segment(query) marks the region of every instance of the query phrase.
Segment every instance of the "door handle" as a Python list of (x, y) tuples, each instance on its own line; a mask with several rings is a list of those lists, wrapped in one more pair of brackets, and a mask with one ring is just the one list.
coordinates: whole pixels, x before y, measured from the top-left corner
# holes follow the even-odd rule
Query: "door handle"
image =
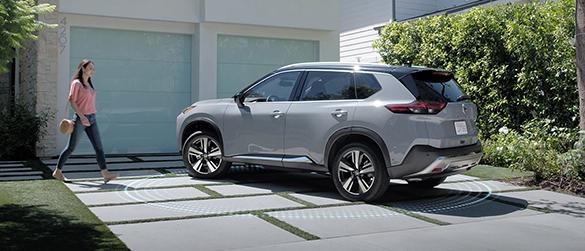
[(280, 110), (274, 110), (272, 114), (272, 118), (273, 116), (276, 120), (277, 119), (284, 115), (284, 113), (279, 111)]
[(347, 111), (340, 109), (338, 109), (330, 113), (334, 116), (338, 118), (340, 118), (344, 116), (347, 116)]

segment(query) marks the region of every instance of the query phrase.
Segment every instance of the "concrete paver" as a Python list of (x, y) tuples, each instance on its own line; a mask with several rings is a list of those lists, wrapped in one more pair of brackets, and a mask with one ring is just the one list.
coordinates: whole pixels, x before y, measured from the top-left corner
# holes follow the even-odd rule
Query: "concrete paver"
[(236, 216), (230, 216), (174, 221), (158, 222), (135, 224), (116, 225), (110, 226), (111, 230), (132, 250), (223, 250), (237, 248), (254, 247), (260, 245), (266, 245), (282, 243), (299, 242), (304, 240), (297, 236), (283, 230), (254, 216), (248, 215), (238, 215)]
[(366, 250), (524, 250), (528, 251), (537, 250), (582, 250), (585, 245), (585, 233), (583, 229), (585, 220), (558, 214), (541, 214), (531, 216), (510, 218), (446, 226), (441, 226), (403, 231), (386, 232), (373, 234), (286, 244), (265, 246), (239, 250), (254, 250), (259, 251), (268, 250), (290, 251), (297, 250), (362, 250), (367, 246)]
[(5, 172), (12, 172), (25, 171), (29, 171), (33, 170), (32, 168), (28, 167), (18, 167), (14, 168), (0, 168), (0, 175)]
[[(163, 174), (157, 171), (153, 170), (133, 170), (129, 171), (112, 171), (118, 174), (120, 178), (131, 177), (143, 177), (162, 176)], [(63, 171), (66, 178), (71, 180), (88, 179), (102, 179), (100, 171), (88, 172), (73, 172)]]
[(35, 175), (33, 176), (14, 176), (0, 177), (0, 181), (12, 181), (29, 180), (39, 180), (44, 178), (41, 176)]
[(178, 188), (150, 189), (129, 191), (104, 192), (94, 193), (86, 193), (76, 194), (77, 197), (85, 204), (89, 206), (93, 205), (114, 204), (133, 202), (140, 202), (155, 201), (168, 200), (194, 198), (208, 197), (210, 196), (193, 187), (180, 187)]
[(308, 189), (301, 184), (291, 184), (287, 185), (283, 183), (272, 184), (262, 183), (246, 183), (248, 184), (228, 185), (222, 185), (212, 186), (208, 187), (208, 188), (221, 194), (225, 196), (235, 195), (256, 194), (273, 193), (289, 191), (290, 192), (305, 191)]
[(145, 161), (182, 161), (182, 157), (180, 156), (145, 156), (143, 157), (141, 156), (137, 158), (144, 160)]
[(345, 206), (296, 210), (272, 212), (268, 214), (276, 218), (322, 238), (327, 238), (352, 235), (391, 231), (434, 226), (433, 224), (377, 206), (371, 205), (351, 205)]
[(466, 181), (470, 181), (479, 180), (479, 178), (465, 175), (459, 174), (460, 175), (456, 175), (448, 176), (445, 181), (446, 182), (455, 182)]
[(585, 198), (578, 197), (544, 190), (534, 190), (532, 191), (512, 192), (500, 193), (496, 194), (496, 198), (517, 203), (527, 202), (531, 206), (536, 208), (545, 209), (557, 213), (570, 215), (578, 217), (585, 218)]
[(0, 167), (15, 165), (21, 165), (27, 161), (17, 160), (0, 160)]
[(130, 189), (153, 188), (161, 187), (182, 186), (188, 186), (206, 184), (204, 185), (217, 184), (223, 181), (218, 180), (204, 180), (194, 179), (190, 177), (173, 177), (171, 178), (129, 179), (123, 180), (125, 179), (111, 181), (107, 184), (103, 184), (103, 182), (97, 181), (76, 182), (70, 183), (66, 183), (67, 187), (74, 192), (80, 192), (95, 191), (113, 189)]
[(44, 173), (40, 171), (14, 171), (12, 172), (0, 172), (0, 176), (17, 176), (34, 175), (41, 175)]
[(275, 195), (266, 195), (264, 196), (259, 196), (232, 198), (171, 202), (165, 202), (144, 204), (101, 207), (90, 208), (91, 211), (103, 221), (122, 221), (139, 220), (160, 218), (205, 215), (218, 214), (244, 211), (296, 207), (301, 207), (302, 205), (279, 196)]
[[(107, 164), (108, 169), (111, 170), (134, 169), (163, 169), (172, 168), (183, 167), (183, 162), (175, 161), (168, 161), (164, 162), (135, 162), (121, 163)], [(63, 171), (90, 171), (99, 170), (98, 164), (79, 164), (77, 165), (67, 165), (63, 167)], [(55, 169), (54, 165), (50, 168)]]
[[(82, 163), (89, 164), (93, 164), (97, 163), (97, 161), (95, 157), (93, 158), (70, 158), (66, 161), (66, 165), (69, 164), (78, 164)], [(113, 162), (130, 162), (134, 161), (130, 159), (125, 157), (114, 157), (110, 158), (106, 158), (106, 163)], [(58, 160), (59, 159), (46, 159), (41, 161), (48, 166), (52, 168), (57, 164)]]
[(24, 164), (23, 163), (19, 163), (13, 162), (15, 163), (10, 163), (6, 162), (8, 163), (0, 164), (0, 168), (5, 168), (20, 167), (24, 167)]

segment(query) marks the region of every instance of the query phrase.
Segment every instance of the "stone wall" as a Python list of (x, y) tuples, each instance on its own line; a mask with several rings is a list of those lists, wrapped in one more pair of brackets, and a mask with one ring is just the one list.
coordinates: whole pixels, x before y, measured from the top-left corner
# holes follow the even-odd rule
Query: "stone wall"
[[(56, 113), (57, 105), (58, 47), (58, 29), (52, 29), (46, 28), (38, 32), (38, 40), (28, 42), (24, 48), (19, 51), (20, 55), (20, 89), (19, 98), (29, 104), (34, 105), (37, 113), (43, 112)], [(44, 134), (37, 144), (37, 156), (42, 157), (56, 155), (57, 151), (56, 137), (57, 125), (54, 119), (50, 119), (48, 123)], [(51, 24), (57, 24), (59, 16), (58, 11), (38, 17), (40, 21)], [(47, 3), (58, 6), (58, 0), (39, 0), (38, 4)]]

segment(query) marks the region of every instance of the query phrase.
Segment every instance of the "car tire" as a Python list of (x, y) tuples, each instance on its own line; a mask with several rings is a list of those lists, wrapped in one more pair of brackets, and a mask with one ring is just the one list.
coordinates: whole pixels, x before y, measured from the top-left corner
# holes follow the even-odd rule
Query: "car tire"
[(364, 201), (369, 202), (374, 201), (382, 196), (387, 190), (389, 183), (389, 179), (387, 171), (381, 156), (370, 146), (360, 143), (351, 143), (337, 151), (331, 167), (331, 175), (335, 186), (341, 196), (351, 201)]
[(446, 177), (442, 177), (438, 178), (431, 178), (420, 181), (407, 181), (409, 184), (417, 187), (426, 188), (432, 188), (439, 185), (445, 181), (446, 179)]
[(215, 134), (208, 132), (199, 131), (192, 134), (185, 143), (183, 147), (182, 154), (183, 161), (187, 171), (190, 176), (198, 178), (214, 178), (222, 176), (229, 170), (231, 163), (223, 160), (223, 147)]

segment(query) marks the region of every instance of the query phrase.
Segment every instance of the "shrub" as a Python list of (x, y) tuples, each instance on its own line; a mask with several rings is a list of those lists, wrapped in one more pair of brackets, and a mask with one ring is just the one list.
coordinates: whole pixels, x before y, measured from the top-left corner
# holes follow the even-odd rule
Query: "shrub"
[(29, 109), (26, 105), (18, 103), (9, 109), (7, 108), (0, 110), (0, 137), (2, 140), (2, 144), (0, 144), (0, 160), (17, 160), (30, 158), (35, 156), (35, 147), (36, 143), (44, 134), (47, 123), (52, 116), (53, 115), (47, 112), (43, 112), (36, 114)]
[(498, 166), (506, 166), (516, 169), (535, 172), (536, 181), (561, 179), (574, 181), (581, 180), (585, 180), (585, 163), (583, 162), (585, 155), (582, 145), (578, 142), (574, 147), (570, 145), (577, 139), (576, 130), (552, 126), (551, 121), (544, 120), (540, 121), (531, 121), (524, 126), (524, 132), (522, 133), (512, 129), (508, 130), (504, 129), (483, 142), (484, 144), (484, 157), (482, 161), (485, 163)]
[(518, 3), (475, 8), (464, 14), (435, 16), (401, 23), (394, 22), (384, 28), (379, 39), (373, 44), (379, 51), (385, 63), (392, 64), (411, 64), (448, 69), (455, 72), (456, 79), (462, 88), (480, 108), (478, 127), (484, 137), (488, 138), (497, 132), (498, 128), (507, 126), (520, 132), (524, 124), (535, 119), (548, 119), (560, 127), (576, 128), (578, 124), (578, 94), (576, 82), (575, 47), (572, 41), (575, 35), (575, 0), (560, 0), (553, 2), (535, 2), (522, 4)]

